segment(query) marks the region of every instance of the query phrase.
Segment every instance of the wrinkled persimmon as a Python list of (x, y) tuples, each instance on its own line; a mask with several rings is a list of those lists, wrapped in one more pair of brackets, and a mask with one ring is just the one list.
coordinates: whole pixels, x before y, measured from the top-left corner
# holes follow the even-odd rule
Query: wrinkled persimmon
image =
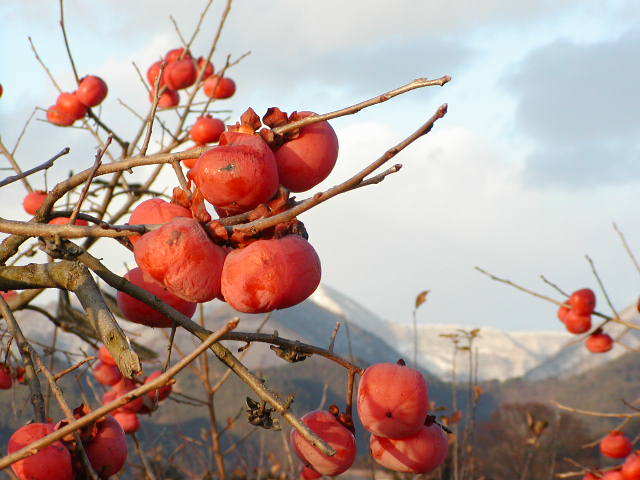
[(225, 262), (222, 274), (222, 293), (225, 300), (238, 311), (248, 313), (262, 313), (290, 307), (303, 301), (315, 291), (321, 281), (321, 267), (319, 257), (311, 245), (303, 238), (297, 235), (288, 235), (280, 239), (258, 240), (243, 248), (234, 250), (229, 253)]
[(212, 300), (220, 295), (220, 282), (223, 264), (226, 254), (225, 250), (211, 241), (197, 220), (181, 217), (176, 217), (165, 225), (144, 235), (134, 244), (134, 256), (139, 267), (165, 286), (171, 293), (185, 300), (198, 303)]

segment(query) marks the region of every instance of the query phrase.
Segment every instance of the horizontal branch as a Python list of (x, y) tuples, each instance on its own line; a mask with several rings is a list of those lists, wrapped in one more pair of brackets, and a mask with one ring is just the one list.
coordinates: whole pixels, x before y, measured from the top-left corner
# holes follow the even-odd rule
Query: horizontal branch
[(231, 332), (223, 337), (222, 340), (240, 341), (248, 343), (257, 342), (280, 346), (292, 351), (302, 353), (309, 355), (318, 355), (326, 358), (334, 362), (351, 371), (361, 372), (363, 370), (360, 367), (335, 354), (330, 350), (307, 344), (298, 341), (280, 337), (276, 334), (267, 334), (251, 332), (243, 332), (238, 331)]

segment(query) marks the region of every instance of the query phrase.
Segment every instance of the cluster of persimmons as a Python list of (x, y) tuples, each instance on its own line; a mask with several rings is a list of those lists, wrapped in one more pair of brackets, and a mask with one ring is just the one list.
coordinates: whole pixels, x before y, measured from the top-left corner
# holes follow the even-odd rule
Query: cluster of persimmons
[[(137, 266), (126, 273), (124, 277), (188, 317), (193, 317), (198, 304), (218, 298), (242, 313), (263, 313), (296, 305), (310, 296), (321, 282), (321, 264), (299, 220), (289, 220), (250, 235), (231, 233), (220, 220), (212, 220), (205, 203), (214, 208), (221, 220), (244, 214), (248, 220), (260, 218), (266, 208), (272, 215), (290, 208), (289, 192), (307, 192), (329, 176), (338, 158), (338, 138), (327, 120), (308, 124), (277, 138), (259, 129), (264, 125), (274, 128), (315, 114), (307, 111), (288, 114), (274, 107), (261, 119), (250, 108), (236, 125), (228, 126), (221, 120), (205, 114), (197, 119), (188, 132), (196, 147), (206, 148), (198, 158), (184, 160), (189, 184), (175, 188), (170, 202), (157, 197), (140, 202), (132, 211), (128, 224), (146, 226), (144, 232), (128, 236)], [(373, 458), (381, 465), (400, 472), (423, 473), (435, 470), (445, 459), (449, 444), (442, 428), (429, 413), (428, 385), (420, 372), (400, 363), (371, 365), (363, 374), (358, 391), (358, 414), (364, 426), (371, 433), (370, 446)], [(171, 392), (168, 384), (124, 405), (79, 434), (93, 468), (102, 479), (118, 473), (127, 458), (126, 433), (135, 433), (140, 427), (139, 414), (151, 414)], [(233, 80), (215, 73), (213, 65), (202, 57), (195, 60), (187, 49), (176, 48), (148, 68), (147, 77), (150, 88), (149, 99), (163, 109), (179, 106), (179, 91), (191, 86), (201, 77), (205, 94), (212, 99), (230, 98), (237, 89)], [(306, 479), (337, 475), (351, 467), (357, 452), (352, 419), (333, 408), (307, 413), (301, 420), (337, 452), (332, 456), (325, 455), (293, 429), (291, 435), (292, 447), (305, 464), (301, 475)], [(47, 478), (51, 480), (70, 480), (80, 470), (77, 437), (69, 436), (12, 465), (14, 472), (21, 480)], [(109, 91), (105, 82), (96, 76), (87, 76), (74, 93), (63, 93), (46, 114), (50, 122), (60, 126), (69, 126), (103, 101)], [(123, 377), (111, 354), (102, 346), (92, 372), (96, 380), (109, 389), (102, 395), (105, 405), (135, 389), (137, 382)], [(117, 293), (117, 304), (126, 320), (155, 328), (173, 327), (175, 322), (144, 303), (121, 291)], [(10, 454), (67, 423), (31, 423), (14, 432), (9, 443)], [(34, 215), (47, 199), (48, 191), (33, 191), (22, 201), (25, 211)], [(17, 374), (0, 368), (0, 388)], [(69, 218), (57, 218), (49, 223), (68, 224)], [(159, 370), (146, 379), (146, 383), (161, 374)], [(86, 407), (79, 407), (74, 414), (82, 416)], [(87, 225), (86, 221), (78, 218), (75, 225)]]
[[(592, 326), (592, 315), (594, 312), (596, 304), (596, 297), (594, 293), (591, 289), (585, 288), (573, 292), (565, 305), (561, 305), (557, 313), (559, 320), (563, 322), (567, 330), (573, 334), (582, 334), (588, 332)], [(588, 350), (593, 353), (605, 353), (611, 350), (614, 342), (611, 336), (603, 332), (601, 328), (596, 330), (586, 338), (585, 345)]]

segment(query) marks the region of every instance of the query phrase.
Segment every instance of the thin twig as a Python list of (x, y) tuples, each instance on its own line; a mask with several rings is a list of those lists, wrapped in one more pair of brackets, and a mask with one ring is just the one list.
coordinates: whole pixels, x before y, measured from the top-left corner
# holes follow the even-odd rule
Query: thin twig
[(150, 141), (155, 117), (161, 92), (160, 85), (164, 75), (164, 73), (167, 63), (163, 61), (161, 64), (160, 71), (155, 80), (153, 89), (154, 95), (151, 111), (147, 120), (147, 128), (146, 135), (140, 150), (140, 155), (145, 157)]
[(45, 71), (45, 72), (58, 92), (61, 93), (62, 89), (55, 79), (52, 74), (39, 55), (36, 49), (31, 37), (29, 35), (28, 39), (31, 49), (33, 52), (37, 61)]
[(70, 62), (75, 79), (77, 84), (80, 85), (80, 78), (76, 67), (75, 62), (71, 53), (70, 47), (66, 31), (64, 19), (64, 9), (63, 0), (59, 0), (60, 14), (60, 18), (59, 23), (63, 36), (65, 46), (67, 53), (68, 58)]
[(16, 180), (19, 179), (22, 181), (27, 192), (33, 192), (33, 189), (14, 157), (12, 153), (8, 150), (0, 138), (0, 149), (7, 159), (16, 173)]
[(605, 298), (607, 303), (611, 310), (614, 316), (614, 320), (616, 319), (620, 319), (620, 315), (615, 308), (608, 294), (603, 282), (596, 269), (595, 265), (593, 261), (589, 255), (585, 255), (586, 260), (589, 262), (590, 266), (595, 277)]
[(93, 167), (81, 193), (79, 199), (76, 204), (75, 208), (73, 210), (68, 223), (73, 226), (77, 217), (84, 201), (86, 199), (91, 183), (102, 163), (102, 159), (110, 144), (114, 137), (110, 135), (107, 140), (103, 148), (96, 153), (95, 161)]
[(636, 413), (613, 413), (585, 410), (567, 406), (560, 403), (556, 401), (551, 402), (559, 409), (575, 413), (591, 416), (607, 418), (631, 418), (640, 417), (640, 412)]
[(32, 112), (24, 124), (22, 129), (18, 137), (17, 138), (13, 148), (12, 149), (11, 154), (14, 156), (28, 127), (36, 112), (37, 112), (37, 108), (38, 107), (34, 108)]
[(640, 264), (637, 259), (630, 247), (623, 232), (619, 229), (618, 225), (614, 221), (613, 227), (619, 236), (622, 243), (625, 249), (637, 270), (640, 274)]
[(424, 78), (419, 78), (407, 84), (390, 91), (354, 105), (321, 115), (313, 115), (304, 118), (273, 129), (274, 134), (280, 134), (312, 124), (317, 122), (324, 121), (343, 116), (357, 113), (366, 108), (386, 101), (394, 97), (415, 89), (431, 86), (442, 86), (452, 80), (448, 74), (439, 78), (431, 80)]
[(554, 283), (547, 279), (544, 275), (540, 275), (541, 280), (548, 285), (553, 288), (562, 295), (566, 296), (564, 297), (569, 297), (570, 295), (559, 287), (558, 285)]
[(173, 16), (174, 15), (169, 15), (169, 17), (180, 40), (182, 45), (185, 47), (185, 52), (188, 47), (187, 46), (187, 42), (184, 38), (177, 23), (177, 22)]
[(145, 474), (148, 480), (156, 480), (156, 478), (146, 456), (136, 435), (134, 431), (131, 435), (135, 445), (136, 451), (141, 460)]
[(75, 364), (55, 374), (54, 378), (56, 381), (68, 374), (72, 372), (88, 362), (89, 362), (94, 360), (98, 358), (95, 356), (90, 356), (81, 360)]
[(8, 177), (0, 181), (0, 188), (12, 183), (18, 180), (26, 180), (26, 177), (38, 172), (38, 171), (45, 170), (52, 167), (57, 159), (69, 153), (70, 151), (69, 147), (66, 147), (54, 156), (45, 162), (33, 168), (16, 175)]
[(333, 352), (335, 342), (338, 332), (340, 328), (341, 324), (340, 322), (336, 322), (336, 324), (332, 332), (329, 345), (327, 350), (331, 352)]
[(208, 0), (207, 4), (202, 11), (200, 15), (196, 26), (188, 42), (186, 42), (186, 48), (189, 49), (193, 43), (199, 32), (205, 16), (213, 2), (213, 0)]

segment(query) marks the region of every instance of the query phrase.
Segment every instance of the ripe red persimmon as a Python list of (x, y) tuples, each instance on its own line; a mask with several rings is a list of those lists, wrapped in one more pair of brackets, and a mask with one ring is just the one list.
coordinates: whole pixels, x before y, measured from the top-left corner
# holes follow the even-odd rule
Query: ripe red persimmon
[(588, 473), (583, 476), (582, 480), (598, 480), (602, 477), (597, 477), (597, 476), (591, 473)]
[[(188, 168), (190, 169), (194, 166), (198, 159), (198, 157), (194, 158), (188, 158), (183, 160), (183, 164)], [(196, 145), (184, 150), (187, 151), (192, 150), (200, 147), (200, 145)]]
[[(161, 70), (162, 61), (157, 61), (152, 64), (148, 69), (146, 75), (147, 75), (147, 79), (151, 88), (154, 88), (156, 80)], [(164, 79), (160, 81), (159, 87), (162, 87), (164, 84)]]
[(229, 98), (234, 95), (236, 88), (235, 82), (231, 79), (227, 77), (220, 77), (217, 75), (211, 75), (203, 84), (204, 94), (211, 98), (220, 99), (224, 99)]
[(591, 315), (583, 315), (579, 314), (572, 309), (566, 316), (564, 324), (565, 322), (566, 329), (570, 332), (574, 334), (581, 334), (586, 332), (590, 330), (592, 325), (591, 322)]
[(105, 364), (115, 366), (117, 365), (115, 360), (111, 354), (105, 346), (101, 346), (99, 349), (98, 354), (99, 360)]
[(10, 389), (13, 383), (13, 380), (11, 375), (11, 371), (9, 366), (5, 364), (0, 364), (0, 389), (5, 390)]
[[(172, 385), (165, 385), (147, 393), (148, 397), (155, 402), (156, 401), (162, 401), (166, 399), (171, 394), (172, 390)], [(154, 380), (163, 373), (160, 371), (154, 371), (145, 381), (145, 383), (149, 383)]]
[(394, 471), (418, 474), (431, 472), (444, 462), (448, 451), (448, 440), (446, 434), (439, 425), (433, 424), (429, 426), (422, 426), (420, 430), (412, 436), (398, 439), (385, 438), (372, 435), (370, 441), (371, 454), (375, 461), (381, 465)]
[(623, 475), (620, 470), (611, 470), (613, 471), (606, 472), (601, 478), (601, 480), (625, 480), (624, 476)]
[[(328, 122), (322, 121), (301, 128), (299, 136), (285, 143), (275, 151), (275, 156), (278, 167), (280, 182), (283, 186), (294, 192), (302, 192), (312, 188), (324, 180), (334, 168), (338, 155), (338, 140), (334, 130)], [(306, 111), (300, 112), (293, 116), (292, 120), (298, 120), (316, 114)]]
[(567, 307), (563, 305), (559, 307), (557, 314), (558, 319), (562, 322), (564, 323), (566, 319), (566, 317), (570, 311), (570, 308)]
[[(137, 388), (137, 385), (133, 381), (126, 378), (123, 378), (102, 396), (103, 405), (109, 403)], [(138, 413), (144, 406), (144, 401), (142, 396), (132, 400), (117, 410), (132, 413)]]
[(116, 419), (111, 416), (107, 416), (100, 422), (96, 423), (97, 430), (94, 438), (84, 445), (87, 455), (92, 466), (100, 478), (106, 479), (120, 471), (125, 464), (127, 457), (128, 451), (125, 434), (122, 428)]
[(609, 334), (603, 333), (594, 333), (588, 337), (585, 343), (586, 348), (593, 353), (605, 353), (611, 350), (613, 346), (613, 340)]
[[(179, 93), (177, 91), (166, 88), (160, 95), (158, 102), (158, 109), (166, 109), (175, 107), (179, 105), (180, 99)], [(149, 100), (153, 103), (155, 96), (155, 91), (153, 88), (149, 95)]]
[(165, 60), (169, 63), (171, 63), (179, 60), (182, 55), (182, 58), (191, 58), (190, 52), (187, 51), (183, 57), (184, 48), (176, 48), (176, 49), (169, 50), (165, 56)]
[(600, 443), (600, 450), (603, 455), (613, 458), (623, 458), (630, 454), (632, 450), (632, 444), (628, 437), (622, 432), (615, 429), (602, 439)]
[[(191, 218), (192, 215), (190, 210), (177, 204), (167, 202), (159, 198), (153, 198), (142, 202), (136, 206), (131, 215), (128, 222), (129, 225), (144, 224), (164, 224), (176, 217), (184, 217)], [(133, 244), (142, 236), (139, 235), (133, 235), (128, 237)]]
[(222, 274), (222, 293), (225, 300), (238, 311), (248, 313), (262, 313), (290, 307), (303, 301), (315, 291), (320, 282), (321, 276), (320, 259), (311, 245), (303, 238), (297, 235), (288, 235), (280, 239), (258, 240), (241, 249), (234, 250), (229, 253), (225, 262)]
[(122, 412), (115, 412), (113, 417), (121, 426), (125, 434), (136, 433), (139, 429), (141, 424), (138, 415), (134, 413)]
[(220, 136), (225, 129), (225, 125), (223, 121), (219, 119), (213, 118), (209, 115), (206, 115), (199, 118), (198, 119), (190, 130), (191, 139), (198, 144), (203, 144), (216, 142), (219, 140)]
[(332, 456), (324, 455), (294, 429), (291, 430), (290, 441), (298, 457), (320, 474), (331, 476), (339, 475), (349, 469), (355, 460), (356, 452), (356, 443), (354, 435), (335, 418), (329, 411), (317, 410), (308, 413), (301, 418), (304, 424), (326, 442), (335, 449), (336, 454)]
[(194, 182), (207, 201), (216, 207), (224, 210), (231, 214), (244, 212), (250, 210), (272, 198), (277, 191), (279, 183), (275, 159), (271, 150), (259, 135), (239, 133), (227, 136), (226, 131), (220, 138), (220, 145), (206, 152), (198, 159), (188, 175)]
[(112, 386), (118, 383), (122, 379), (122, 375), (120, 371), (117, 366), (107, 364), (102, 362), (98, 362), (93, 369), (93, 374), (97, 381), (103, 385)]
[(591, 289), (585, 288), (573, 292), (568, 302), (576, 313), (582, 315), (591, 315), (595, 309), (596, 303), (596, 298), (594, 293)]
[(15, 379), (21, 384), (25, 384), (25, 378), (26, 370), (22, 367), (18, 367), (16, 370), (15, 375)]
[[(146, 304), (123, 292), (118, 291), (116, 296), (118, 305), (124, 316), (128, 320), (132, 322), (156, 328), (167, 328), (173, 326), (173, 321)], [(125, 275), (125, 278), (135, 285), (140, 287), (159, 298), (165, 303), (187, 316), (191, 318), (196, 310), (197, 304), (178, 297), (170, 292), (159, 282), (139, 268), (134, 268)]]
[(322, 475), (316, 471), (311, 467), (307, 466), (306, 466), (302, 469), (301, 474), (301, 478), (304, 480), (315, 480), (321, 477)]
[(177, 90), (183, 89), (193, 85), (197, 77), (197, 71), (194, 61), (190, 58), (185, 58), (171, 63), (165, 68), (164, 77), (164, 82), (170, 89)]
[(203, 67), (204, 66), (206, 61), (206, 65), (204, 73), (202, 79), (205, 80), (211, 76), (214, 72), (214, 67), (212, 63), (207, 61), (206, 60), (206, 59), (202, 56), (198, 58), (197, 63), (198, 71), (203, 68)]
[(429, 392), (427, 383), (420, 372), (405, 365), (393, 363), (378, 363), (367, 368), (361, 378), (358, 389), (357, 402), (358, 413), (363, 426), (373, 434), (380, 437), (399, 438), (411, 436), (420, 431), (423, 426), (429, 410)]
[(639, 452), (635, 452), (627, 457), (622, 467), (621, 472), (625, 480), (640, 480), (640, 456)]
[(42, 205), (47, 197), (47, 192), (41, 190), (37, 190), (27, 194), (23, 201), (23, 207), (26, 212), (32, 215), (34, 215), (36, 212)]
[(77, 120), (84, 117), (87, 112), (87, 107), (79, 99), (75, 93), (71, 93), (63, 92), (58, 96), (56, 104), (57, 108), (63, 113)]
[[(57, 217), (48, 222), (48, 223), (54, 225), (64, 225), (69, 224), (70, 218), (66, 217)], [(81, 219), (77, 218), (75, 222), (75, 225), (80, 226), (88, 226), (88, 221)]]
[[(60, 441), (56, 441), (34, 454), (16, 462), (11, 465), (13, 471), (20, 480), (73, 480), (74, 476), (71, 454)], [(54, 425), (49, 423), (32, 423), (19, 428), (10, 438), (8, 444), (8, 454), (13, 453), (48, 435), (54, 431)]]
[(82, 79), (76, 92), (76, 96), (78, 100), (88, 107), (93, 107), (99, 105), (106, 97), (108, 93), (108, 89), (107, 85), (100, 77), (89, 75)]
[(225, 250), (211, 241), (196, 219), (177, 217), (160, 228), (144, 235), (134, 246), (134, 256), (139, 267), (165, 286), (173, 294), (185, 300), (193, 302), (207, 302), (219, 296), (222, 268), (226, 254)]
[(75, 122), (76, 118), (62, 110), (58, 105), (52, 105), (47, 110), (47, 120), (51, 123), (60, 126), (71, 126)]

